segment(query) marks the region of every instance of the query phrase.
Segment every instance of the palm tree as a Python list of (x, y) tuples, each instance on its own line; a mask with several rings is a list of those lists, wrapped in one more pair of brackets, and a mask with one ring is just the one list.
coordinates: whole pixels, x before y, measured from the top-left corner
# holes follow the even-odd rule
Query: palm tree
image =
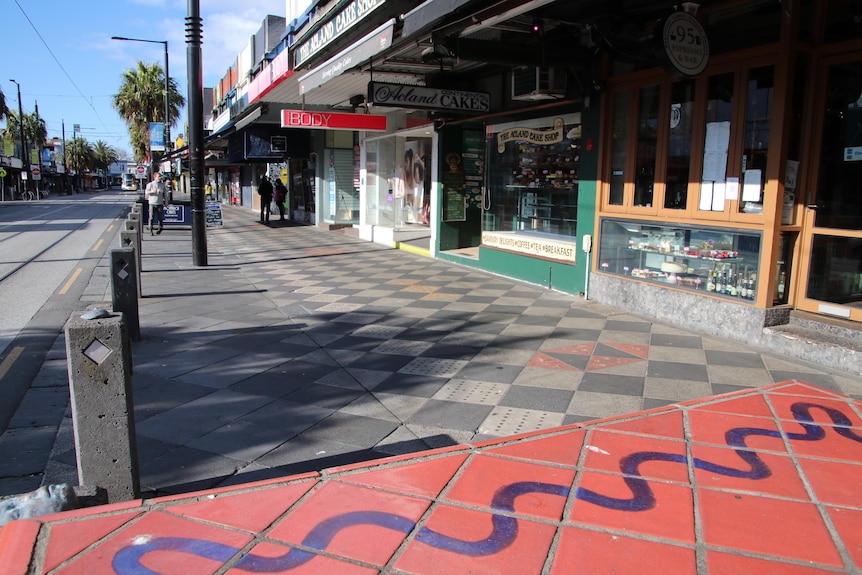
[(102, 169), (106, 179), (108, 176), (108, 170), (110, 165), (118, 160), (118, 154), (115, 149), (103, 141), (98, 140), (92, 148), (95, 167)]
[[(113, 105), (128, 125), (131, 143), (136, 161), (143, 162), (149, 149), (149, 122), (165, 122), (165, 79), (164, 72), (158, 64), (149, 65), (139, 61), (136, 68), (124, 72), (119, 92), (113, 97)], [(168, 79), (168, 102), (169, 112), (168, 124), (172, 126), (179, 118), (181, 109), (185, 104), (185, 98), (178, 92), (176, 82), (172, 79)]]
[[(24, 114), (23, 119), (23, 128), (24, 134), (28, 147), (32, 149), (40, 150), (44, 147), (47, 136), (47, 131), (44, 120), (34, 113), (30, 114)], [(7, 122), (7, 134), (16, 141), (20, 141), (21, 137), (21, 123), (18, 116), (13, 110), (7, 110), (6, 114)]]
[(94, 154), (93, 147), (89, 144), (85, 138), (74, 138), (67, 143), (66, 151), (68, 168), (75, 171), (75, 188), (78, 189), (82, 188), (80, 177), (81, 173), (94, 166)]
[(0, 87), (0, 120), (6, 117), (9, 111), (7, 107), (5, 95)]

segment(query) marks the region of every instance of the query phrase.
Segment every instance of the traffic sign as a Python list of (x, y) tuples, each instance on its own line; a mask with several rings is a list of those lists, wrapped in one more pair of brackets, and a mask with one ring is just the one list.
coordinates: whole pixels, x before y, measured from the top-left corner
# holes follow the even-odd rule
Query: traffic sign
[(40, 180), (41, 178), (41, 169), (37, 166), (31, 166), (31, 171), (34, 180)]
[(139, 179), (144, 179), (146, 176), (146, 166), (142, 165), (138, 165), (136, 168), (136, 178)]

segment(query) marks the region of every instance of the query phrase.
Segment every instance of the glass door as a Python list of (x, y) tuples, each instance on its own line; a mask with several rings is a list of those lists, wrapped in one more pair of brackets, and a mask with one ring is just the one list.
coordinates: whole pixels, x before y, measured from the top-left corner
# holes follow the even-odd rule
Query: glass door
[(819, 148), (815, 153), (816, 180), (809, 198), (802, 238), (804, 255), (802, 269), (807, 271), (799, 281), (798, 308), (862, 322), (862, 56), (856, 51), (853, 57), (830, 59), (822, 69), (820, 104), (817, 108), (819, 115)]

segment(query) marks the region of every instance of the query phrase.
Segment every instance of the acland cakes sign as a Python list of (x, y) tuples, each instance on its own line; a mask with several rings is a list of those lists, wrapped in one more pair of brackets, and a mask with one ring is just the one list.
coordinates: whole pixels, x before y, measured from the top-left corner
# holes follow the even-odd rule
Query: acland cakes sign
[(471, 92), (443, 89), (429, 88), (421, 86), (406, 85), (376, 82), (370, 82), (368, 86), (368, 101), (376, 106), (442, 110), (465, 112), (490, 112), (490, 95), (482, 92)]

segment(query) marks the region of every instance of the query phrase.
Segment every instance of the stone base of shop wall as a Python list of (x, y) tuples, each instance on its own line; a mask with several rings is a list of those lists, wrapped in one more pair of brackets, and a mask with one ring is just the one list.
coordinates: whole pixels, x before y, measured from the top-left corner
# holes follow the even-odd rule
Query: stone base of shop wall
[(623, 309), (633, 314), (711, 335), (731, 339), (781, 354), (857, 374), (862, 373), (862, 355), (852, 343), (808, 337), (789, 337), (780, 327), (789, 325), (792, 308), (785, 306), (763, 309), (729, 300), (716, 298), (593, 272), (590, 278), (589, 298), (600, 303)]

